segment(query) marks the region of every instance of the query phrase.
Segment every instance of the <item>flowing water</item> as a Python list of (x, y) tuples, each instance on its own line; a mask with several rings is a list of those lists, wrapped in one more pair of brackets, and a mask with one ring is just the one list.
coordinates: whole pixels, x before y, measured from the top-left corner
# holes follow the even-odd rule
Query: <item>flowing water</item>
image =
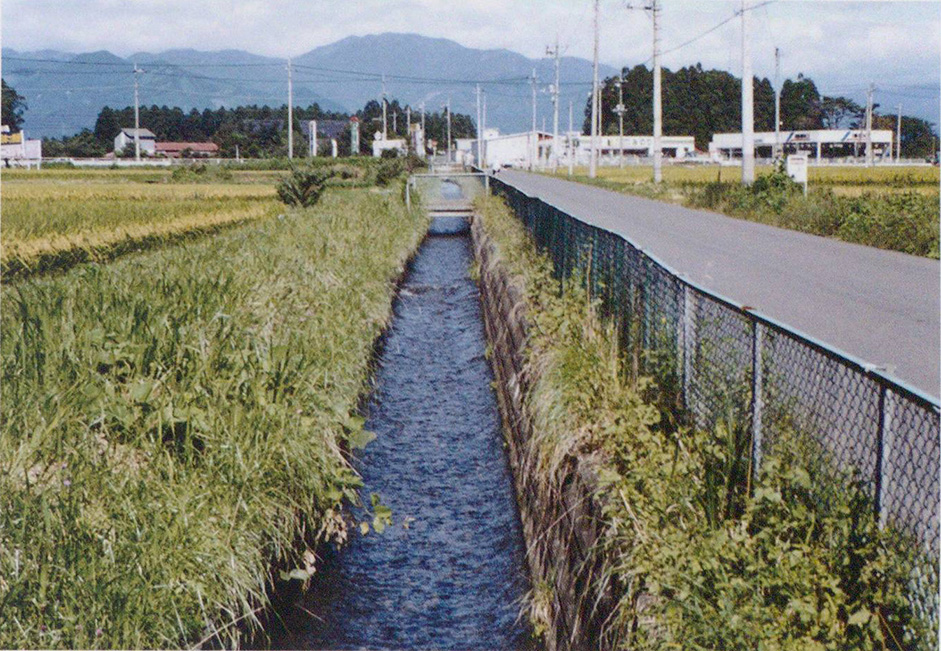
[[(519, 620), (520, 600), (528, 588), (522, 533), (504, 447), (491, 370), (485, 357), (486, 342), (477, 287), (468, 274), (473, 257), (465, 221), (459, 218), (437, 218), (411, 266), (394, 306), (394, 317), (380, 354), (376, 388), (369, 404), (367, 428), (378, 434), (354, 462), (364, 481), (363, 500), (367, 505), (373, 492), (393, 511), (393, 524), (381, 534), (354, 532), (345, 548), (327, 550), (307, 596), (288, 618), (290, 633), (276, 643), (291, 648), (484, 649), (518, 649), (528, 647), (529, 630)], [(454, 191), (444, 183), (442, 194)]]

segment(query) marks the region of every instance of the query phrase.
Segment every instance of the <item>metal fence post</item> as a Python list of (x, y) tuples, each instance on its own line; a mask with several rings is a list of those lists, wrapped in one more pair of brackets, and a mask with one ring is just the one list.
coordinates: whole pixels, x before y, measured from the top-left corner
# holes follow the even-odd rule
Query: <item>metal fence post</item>
[(695, 312), (695, 295), (689, 285), (683, 283), (683, 306), (682, 329), (683, 346), (682, 355), (683, 364), (682, 373), (682, 387), (684, 408), (688, 414), (692, 412), (691, 388), (692, 384), (693, 366), (695, 354), (694, 326)]
[(894, 402), (886, 385), (880, 384), (879, 395), (879, 420), (877, 432), (877, 441), (875, 477), (875, 506), (876, 516), (880, 527), (885, 527), (887, 520), (886, 498), (888, 493), (886, 475), (889, 469), (889, 456), (891, 452), (892, 444), (891, 436), (894, 412)]
[(756, 320), (753, 322), (753, 338), (752, 355), (753, 359), (752, 378), (752, 401), (751, 410), (752, 432), (752, 458), (753, 464), (752, 473), (755, 478), (761, 465), (762, 451), (762, 443), (763, 377), (762, 358), (763, 352), (764, 326)]

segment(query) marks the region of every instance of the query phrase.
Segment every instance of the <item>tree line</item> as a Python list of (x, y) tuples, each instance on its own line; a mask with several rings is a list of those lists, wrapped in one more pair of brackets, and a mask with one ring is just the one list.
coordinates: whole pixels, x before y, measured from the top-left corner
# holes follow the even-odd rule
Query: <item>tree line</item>
[[(714, 133), (741, 132), (741, 79), (723, 70), (704, 70), (701, 63), (674, 71), (662, 68), (663, 134), (668, 135), (693, 135), (697, 149), (706, 150)], [(787, 79), (781, 86), (781, 129), (788, 130), (863, 128), (865, 124), (865, 107), (848, 98), (822, 95), (812, 79), (799, 74), (795, 80)], [(618, 135), (619, 123), (616, 107), (621, 96), (624, 104), (624, 134), (652, 134), (653, 71), (642, 64), (622, 71), (623, 80), (619, 91), (617, 75), (605, 79), (602, 88), (602, 134)], [(916, 158), (932, 156), (935, 150), (935, 132), (932, 123), (916, 117), (902, 116), (902, 156)], [(774, 131), (774, 87), (769, 79), (754, 79), (754, 110), (756, 131)], [(896, 129), (896, 115), (878, 113), (879, 104), (874, 105), (873, 129)], [(591, 99), (585, 106), (584, 134), (590, 132)]]
[[(287, 155), (287, 105), (275, 107), (257, 105), (186, 111), (178, 107), (152, 105), (139, 107), (139, 124), (154, 133), (158, 141), (183, 142), (213, 142), (219, 146), (221, 157), (234, 157), (237, 149), (242, 157), (281, 157)], [(113, 141), (122, 128), (131, 128), (134, 124), (134, 107), (114, 108), (106, 106), (100, 110), (93, 129), (85, 129), (75, 135), (43, 140), (43, 156), (100, 157), (113, 150)], [(374, 133), (382, 130), (382, 104), (372, 99), (360, 110), (352, 114), (325, 110), (316, 104), (294, 107), (294, 131), (295, 155), (306, 151), (306, 135), (300, 126), (311, 120), (338, 120), (348, 124), (353, 115), (360, 119), (360, 154), (371, 155)], [(20, 128), (26, 107), (25, 99), (3, 81), (3, 123), (11, 126), (14, 131)], [(390, 138), (405, 138), (407, 133), (406, 114), (409, 107), (394, 99), (387, 104), (387, 132)], [(425, 113), (426, 138), (437, 142), (439, 150), (447, 147), (447, 116), (445, 112)], [(474, 137), (475, 124), (469, 115), (454, 113), (451, 117), (451, 139)], [(339, 155), (350, 155), (351, 131), (346, 125), (338, 139)], [(412, 123), (418, 123), (421, 118), (419, 111), (411, 108)], [(329, 144), (322, 143), (322, 147), (329, 151)]]
[[(203, 110), (153, 105), (140, 108), (140, 123), (163, 141), (215, 142), (222, 156), (233, 157), (237, 149), (244, 157), (273, 157), (287, 155), (287, 106), (272, 107), (255, 105)], [(724, 70), (706, 70), (699, 64), (675, 70), (663, 68), (663, 131), (665, 135), (693, 135), (697, 149), (706, 150), (713, 134), (741, 130), (741, 80)], [(811, 78), (799, 74), (795, 80), (787, 79), (781, 89), (781, 127), (785, 130), (862, 128), (865, 122), (865, 108), (847, 97), (822, 95)], [(602, 134), (617, 135), (619, 128), (615, 107), (623, 97), (625, 134), (652, 134), (652, 71), (643, 65), (623, 69), (620, 90), (617, 76), (605, 79), (602, 88)], [(110, 151), (120, 128), (134, 125), (133, 107), (113, 108), (105, 107), (100, 110), (94, 128), (60, 139), (44, 139), (43, 150), (46, 156), (100, 157)], [(300, 125), (309, 120), (348, 120), (354, 115), (361, 119), (360, 154), (370, 154), (374, 131), (381, 131), (382, 105), (373, 99), (355, 114), (325, 111), (317, 103), (294, 109), (295, 148), (306, 140)], [(936, 150), (936, 133), (933, 124), (918, 117), (902, 116), (902, 156), (909, 158), (931, 157)], [(771, 132), (774, 128), (774, 91), (770, 80), (754, 78), (755, 130)], [(15, 132), (21, 127), (28, 100), (2, 81), (2, 120)], [(447, 136), (447, 114), (443, 112), (425, 113), (426, 137), (445, 149)], [(394, 99), (387, 104), (388, 133), (393, 137), (405, 137), (407, 106)], [(451, 116), (451, 138), (475, 137), (475, 123), (469, 115), (456, 113)], [(879, 113), (879, 104), (874, 105), (873, 128), (896, 130), (896, 115)], [(338, 141), (340, 155), (350, 154), (350, 131), (346, 128)], [(586, 102), (584, 132), (590, 132), (590, 101)], [(420, 120), (418, 110), (411, 108), (413, 124)]]

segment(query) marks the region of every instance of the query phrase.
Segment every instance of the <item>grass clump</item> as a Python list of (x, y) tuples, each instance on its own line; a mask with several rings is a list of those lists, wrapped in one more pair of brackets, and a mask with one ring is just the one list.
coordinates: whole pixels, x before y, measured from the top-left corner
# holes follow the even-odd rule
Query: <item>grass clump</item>
[(0, 407), (0, 648), (153, 648), (191, 646), (214, 636), (222, 646), (238, 646), (242, 627), (251, 631), (277, 568), (299, 577), (316, 570), (315, 543), (351, 535), (340, 510), (361, 484), (344, 451), (368, 440), (356, 409), (367, 384), (372, 345), (388, 321), (394, 284), (425, 229), (425, 219), (392, 199), (364, 191), (328, 193), (316, 209), (263, 220), (193, 243), (156, 250), (103, 265), (86, 265), (57, 277), (30, 279), (4, 287), (0, 299), (2, 387)]
[(538, 253), (523, 226), (499, 200), (478, 201), (479, 215), (514, 283), (523, 288), (530, 325), (526, 371), (531, 383), (523, 401), (534, 425), (541, 481), (549, 481), (566, 460), (592, 458), (598, 473), (596, 500), (602, 511), (603, 537), (592, 551), (605, 567), (602, 584), (613, 586), (617, 604), (609, 622), (610, 646), (633, 649), (928, 649), (936, 632), (912, 610), (908, 597), (911, 563), (895, 546), (898, 534), (878, 528), (865, 487), (830, 460), (824, 450), (793, 434), (780, 435), (752, 485), (748, 429), (733, 421), (719, 422), (711, 432), (687, 428), (657, 405), (674, 404), (652, 378), (633, 379), (629, 361), (621, 352), (615, 327), (599, 318), (599, 305), (590, 298), (577, 274), (562, 284), (551, 276), (551, 261)]
[(332, 169), (296, 169), (288, 176), (284, 178), (278, 183), (277, 192), (280, 199), (285, 205), (300, 207), (310, 207), (316, 204), (325, 190), (327, 181), (335, 174)]
[(170, 175), (170, 181), (180, 183), (214, 183), (230, 181), (234, 178), (230, 169), (217, 165), (208, 165), (201, 163), (193, 163), (174, 168)]

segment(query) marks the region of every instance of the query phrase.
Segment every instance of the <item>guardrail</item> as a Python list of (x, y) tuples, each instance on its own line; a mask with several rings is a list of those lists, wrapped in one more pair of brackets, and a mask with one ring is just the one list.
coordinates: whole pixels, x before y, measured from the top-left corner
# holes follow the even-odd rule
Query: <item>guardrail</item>
[(911, 561), (910, 602), (932, 625), (932, 648), (937, 648), (939, 600), (939, 476), (941, 472), (941, 409), (936, 399), (887, 375), (883, 371), (758, 312), (696, 284), (622, 236), (581, 221), (493, 176), (490, 188), (503, 197), (532, 234), (538, 247), (551, 256), (557, 278), (568, 278), (578, 269), (604, 315), (617, 321), (623, 351), (633, 363), (633, 373), (654, 375), (664, 389), (674, 394), (685, 418), (696, 428), (711, 428), (720, 422), (747, 424), (750, 437), (753, 473), (786, 431), (808, 436), (822, 453), (815, 461), (824, 476), (828, 467), (851, 472), (867, 490), (880, 525), (897, 533), (898, 545)]

